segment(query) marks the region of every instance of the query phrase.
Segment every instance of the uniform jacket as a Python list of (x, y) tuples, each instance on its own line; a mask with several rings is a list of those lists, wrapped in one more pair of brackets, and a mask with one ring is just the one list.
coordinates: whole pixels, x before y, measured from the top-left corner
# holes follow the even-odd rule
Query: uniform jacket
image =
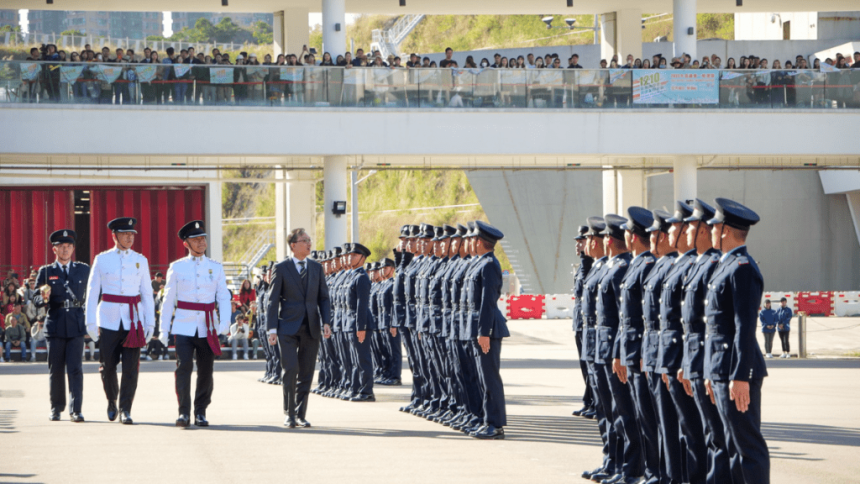
[(412, 261), (404, 272), (404, 288), (405, 326), (410, 329), (415, 329), (418, 317), (417, 296), (416, 289), (417, 276), (423, 268), (423, 265), (427, 262), (428, 258), (423, 256), (415, 256)]
[(449, 263), (449, 258), (446, 257), (438, 261), (428, 281), (427, 294), (427, 300), (429, 308), (429, 332), (443, 336), (447, 336), (447, 332), (443, 327), (442, 311), (443, 285), (443, 279)]
[(343, 322), (343, 331), (348, 332), (373, 330), (372, 323), (372, 316), (370, 310), (370, 294), (371, 284), (369, 278), (363, 267), (352, 270), (352, 275), (345, 286), (345, 290), (347, 310)]
[(348, 278), (351, 271), (347, 270), (343, 270), (336, 273), (330, 278), (328, 288), (331, 302), (330, 306), (332, 313), (332, 331), (339, 332), (342, 330), (345, 313), (345, 305), (343, 302), (343, 296), (342, 292), (343, 282)]
[(762, 309), (759, 315), (759, 319), (761, 323), (762, 329), (762, 333), (772, 333), (776, 332), (777, 324), (777, 313), (775, 310), (766, 308)]
[(756, 312), (761, 300), (763, 288), (763, 277), (754, 259), (747, 252), (745, 245), (734, 249), (725, 255), (712, 275), (709, 284), (706, 307), (708, 342), (705, 346), (705, 362), (704, 366), (705, 378), (717, 381), (734, 380), (747, 381), (767, 376), (766, 365), (755, 335), (757, 324)]
[(441, 293), (440, 298), (441, 304), (441, 308), (440, 312), (442, 321), (442, 327), (440, 335), (445, 338), (456, 339), (456, 336), (452, 336), (452, 322), (453, 320), (452, 311), (454, 304), (452, 300), (452, 295), (451, 290), (453, 282), (453, 276), (459, 267), (461, 260), (458, 254), (449, 259), (444, 271), (441, 275)]
[(663, 285), (659, 301), (660, 305), (660, 347), (658, 353), (657, 372), (674, 374), (682, 367), (683, 353), (683, 326), (681, 322), (681, 305), (684, 295), (683, 285), (685, 276), (695, 262), (696, 251), (693, 249), (676, 258), (672, 266), (664, 278)]
[(583, 285), (583, 291), (582, 295), (579, 299), (577, 307), (580, 308), (580, 313), (583, 319), (583, 340), (581, 360), (593, 362), (596, 350), (597, 299), (598, 285), (607, 267), (607, 257), (603, 257), (593, 263), (592, 267), (585, 279)]
[(649, 250), (633, 258), (621, 284), (621, 291), (619, 299), (619, 309), (620, 325), (617, 337), (620, 342), (620, 350), (619, 357), (623, 365), (632, 366), (638, 371), (640, 367), (642, 341), (645, 333), (643, 314), (643, 289), (645, 285), (645, 280), (654, 268), (656, 260)]
[(472, 266), (474, 260), (471, 256), (467, 256), (461, 259), (455, 271), (452, 273), (450, 287), (451, 320), (449, 329), (450, 333), (449, 337), (453, 340), (467, 340), (469, 339), (462, 331), (465, 326), (466, 314), (464, 310), (466, 293), (463, 289), (466, 283), (465, 278)]
[(478, 332), (473, 337), (483, 336), (498, 339), (510, 336), (505, 317), (498, 308), (498, 301), (502, 288), (502, 274), (499, 262), (492, 251), (477, 258), (475, 273), (476, 277), (475, 286), (478, 290), (474, 295), (474, 306), (477, 310), (476, 325), (471, 329)]
[(659, 300), (661, 295), (664, 279), (672, 268), (678, 254), (674, 252), (660, 257), (644, 281), (642, 298), (644, 331), (644, 335), (642, 339), (642, 371), (656, 371), (660, 344), (660, 305)]
[(585, 280), (594, 262), (593, 258), (583, 255), (581, 257), (581, 262), (575, 273), (574, 277), (573, 296), (574, 300), (573, 315), (573, 331), (583, 331), (583, 321), (579, 306), (579, 301), (582, 295)]
[(215, 302), (217, 307), (215, 327), (219, 334), (224, 334), (229, 331), (231, 320), (231, 300), (222, 264), (205, 256), (195, 257), (189, 255), (170, 264), (166, 280), (160, 320), (160, 334), (171, 333), (178, 335), (204, 337), (208, 334), (206, 326), (206, 312), (176, 308), (178, 301), (194, 303), (210, 303)]
[(393, 307), (393, 314), (391, 323), (392, 327), (399, 327), (405, 324), (406, 316), (406, 310), (407, 306), (405, 293), (406, 273), (414, 259), (414, 255), (404, 251), (401, 256), (400, 264), (397, 269), (396, 275), (394, 278), (392, 293)]
[(684, 357), (682, 366), (685, 379), (701, 378), (703, 374), (705, 337), (705, 299), (708, 282), (718, 264), (721, 253), (715, 249), (710, 249), (700, 256), (684, 279), (684, 297), (681, 310), (682, 322), (684, 329)]
[(607, 364), (614, 358), (620, 358), (620, 347), (617, 336), (620, 324), (619, 307), (621, 292), (621, 283), (629, 267), (632, 256), (628, 253), (624, 253), (615, 256), (607, 262), (607, 267), (600, 280), (597, 293), (597, 343), (595, 357), (595, 361)]
[(101, 253), (95, 257), (87, 286), (86, 309), (87, 324), (91, 329), (96, 326), (112, 330), (120, 330), (120, 323), (125, 331), (131, 328), (129, 305), (102, 301), (99, 296), (106, 294), (121, 296), (140, 296), (142, 301), (134, 306), (135, 319), (142, 323), (145, 331), (154, 331), (155, 321), (155, 310), (148, 261), (144, 256), (132, 250), (121, 251), (115, 248)]
[(322, 324), (331, 324), (331, 316), (329, 294), (321, 264), (311, 259), (305, 259), (307, 263), (307, 290), (303, 286), (302, 279), (291, 257), (274, 266), (274, 272), (270, 283), (267, 309), (267, 331), (276, 330), (277, 334), (286, 335), (295, 335), (303, 321), (307, 318), (311, 337), (319, 340)]
[[(34, 303), (39, 307), (46, 309), (45, 331), (46, 337), (71, 338), (82, 336), (87, 332), (84, 303), (86, 292), (86, 285), (89, 278), (90, 268), (87, 264), (79, 262), (70, 262), (68, 278), (60, 267), (59, 262), (40, 267), (36, 280), (37, 286), (48, 285), (52, 288), (48, 301), (44, 301), (40, 293), (34, 299)], [(72, 304), (76, 298), (80, 306), (76, 307)], [(70, 295), (66, 288), (74, 295)], [(64, 307), (69, 304), (68, 308)]]
[(393, 304), (393, 298), (395, 283), (395, 278), (390, 278), (380, 283), (380, 289), (377, 297), (378, 305), (378, 311), (379, 317), (378, 326), (380, 330), (387, 330), (392, 326), (394, 317)]

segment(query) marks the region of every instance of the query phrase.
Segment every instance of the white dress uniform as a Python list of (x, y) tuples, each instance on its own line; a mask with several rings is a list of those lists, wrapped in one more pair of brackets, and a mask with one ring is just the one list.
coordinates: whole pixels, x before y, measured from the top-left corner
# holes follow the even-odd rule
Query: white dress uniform
[(163, 343), (169, 333), (180, 335), (205, 338), (207, 336), (206, 313), (202, 311), (190, 310), (176, 308), (178, 301), (203, 304), (216, 302), (218, 309), (215, 315), (216, 319), (215, 323), (218, 334), (225, 334), (229, 331), (231, 319), (231, 307), (230, 294), (226, 284), (226, 278), (222, 264), (205, 256), (193, 257), (189, 255), (172, 263), (168, 269), (160, 320), (160, 334)]
[(134, 306), (135, 317), (143, 324), (144, 332), (148, 335), (153, 334), (155, 323), (155, 310), (147, 258), (131, 249), (123, 251), (115, 248), (98, 254), (93, 262), (87, 287), (86, 304), (86, 322), (89, 334), (96, 334), (95, 326), (116, 331), (120, 329), (120, 321), (123, 329), (127, 331), (131, 329), (131, 323), (129, 305), (104, 301), (100, 301), (100, 295), (107, 294), (122, 296), (140, 296), (141, 302)]

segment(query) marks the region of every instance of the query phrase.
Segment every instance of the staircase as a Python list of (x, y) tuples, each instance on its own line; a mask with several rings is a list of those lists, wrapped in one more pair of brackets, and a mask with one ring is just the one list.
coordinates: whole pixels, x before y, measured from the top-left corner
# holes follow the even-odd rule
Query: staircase
[(514, 249), (507, 240), (501, 240), (499, 243), (507, 256), (513, 272), (517, 277), (520, 283), (520, 294), (534, 294), (530, 275), (524, 270), (519, 262), (519, 257), (518, 250)]
[(243, 254), (237, 262), (224, 262), (224, 268), (228, 287), (235, 292), (240, 288), (241, 284), (244, 279), (251, 279), (253, 269), (265, 258), (268, 253), (275, 245), (275, 239), (274, 230), (268, 230), (263, 232), (257, 237)]
[(371, 51), (378, 50), (385, 60), (390, 55), (397, 56), (400, 45), (405, 39), (424, 18), (425, 14), (411, 14), (400, 16), (398, 19), (389, 29), (382, 30), (378, 29), (372, 31), (372, 38)]

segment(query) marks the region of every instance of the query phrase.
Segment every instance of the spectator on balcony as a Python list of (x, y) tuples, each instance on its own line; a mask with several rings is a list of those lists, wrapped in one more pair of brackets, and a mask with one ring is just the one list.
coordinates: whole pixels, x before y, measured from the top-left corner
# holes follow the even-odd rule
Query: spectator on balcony
[(239, 293), (239, 299), (240, 309), (245, 312), (250, 311), (250, 306), (252, 302), (256, 301), (256, 293), (254, 289), (250, 280), (244, 279), (242, 283)]
[(335, 65), (329, 52), (325, 52), (324, 51), (322, 60), (319, 65), (322, 66), (333, 66)]
[(249, 326), (245, 314), (241, 313), (236, 318), (235, 322), (231, 325), (230, 332), (230, 336), (228, 340), (232, 349), (232, 359), (237, 361), (238, 357), (237, 347), (241, 342), (244, 352), (244, 359), (249, 360), (249, 349), (248, 342)]
[(790, 345), (789, 341), (790, 329), (790, 324), (793, 314), (791, 308), (787, 307), (787, 301), (784, 297), (780, 299), (781, 307), (776, 311), (777, 321), (777, 328), (782, 347), (782, 353), (781, 358), (790, 358)]
[[(6, 319), (7, 320), (4, 338), (5, 348), (5, 360), (11, 362), (11, 352), (12, 348), (19, 348), (22, 356), (22, 361), (27, 361), (27, 350), (26, 345), (27, 333), (25, 328), (17, 323), (20, 321), (16, 318), (9, 318), (13, 314), (9, 314)], [(16, 309), (20, 315), (20, 304), (16, 304)]]
[(343, 67), (349, 68), (352, 67), (352, 55), (350, 52), (346, 52), (343, 57), (339, 56), (338, 55), (337, 65)]
[(454, 50), (448, 46), (445, 50), (445, 59), (439, 62), (439, 67), (444, 68), (453, 67), (452, 64), (454, 62), (452, 58)]
[(352, 60), (352, 67), (359, 67), (366, 66), (368, 61), (363, 49), (360, 48), (356, 50), (354, 58)]
[(571, 69), (582, 69), (582, 67), (578, 62), (579, 58), (578, 54), (574, 53), (569, 59), (568, 61), (569, 63), (568, 68)]
[(36, 355), (37, 347), (47, 348), (44, 324), (44, 316), (42, 318), (34, 322), (31, 328), (30, 335), (30, 361), (32, 362), (36, 361)]
[(765, 308), (761, 310), (759, 317), (762, 326), (762, 330), (765, 340), (765, 348), (766, 358), (772, 358), (772, 351), (773, 341), (776, 330), (777, 319), (776, 318), (776, 311), (771, 308), (771, 302), (768, 298), (765, 302)]

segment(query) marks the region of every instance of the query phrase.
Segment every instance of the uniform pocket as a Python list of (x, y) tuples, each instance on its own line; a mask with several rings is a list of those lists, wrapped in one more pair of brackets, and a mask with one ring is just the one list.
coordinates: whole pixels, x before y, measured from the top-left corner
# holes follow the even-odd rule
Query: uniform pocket
[(682, 339), (679, 331), (672, 330), (663, 332), (660, 337), (661, 347), (661, 352), (659, 366), (665, 368), (670, 368), (675, 369), (681, 367), (680, 362), (682, 351)]
[(710, 335), (708, 346), (710, 351), (709, 358), (711, 374), (722, 376), (726, 376), (730, 373), (731, 367), (731, 344), (725, 336), (721, 335)]
[(586, 328), (584, 335), (583, 351), (585, 355), (585, 361), (593, 361), (594, 359), (596, 340), (596, 332), (594, 328)]
[(643, 346), (642, 353), (643, 365), (649, 368), (654, 368), (656, 363), (659, 349), (659, 334), (653, 331), (647, 331), (644, 336), (642, 346)]
[(610, 358), (612, 353), (613, 340), (613, 329), (608, 327), (597, 327), (597, 334), (598, 344), (596, 350), (596, 358), (603, 360)]
[(687, 368), (690, 373), (700, 373), (703, 371), (704, 353), (704, 339), (702, 334), (694, 333), (687, 336), (686, 350), (687, 348), (686, 357)]
[(637, 364), (638, 366), (638, 361), (641, 357), (641, 348), (642, 342), (641, 338), (642, 332), (635, 328), (627, 328), (624, 332), (624, 339), (623, 343), (624, 349), (624, 361), (626, 365)]

